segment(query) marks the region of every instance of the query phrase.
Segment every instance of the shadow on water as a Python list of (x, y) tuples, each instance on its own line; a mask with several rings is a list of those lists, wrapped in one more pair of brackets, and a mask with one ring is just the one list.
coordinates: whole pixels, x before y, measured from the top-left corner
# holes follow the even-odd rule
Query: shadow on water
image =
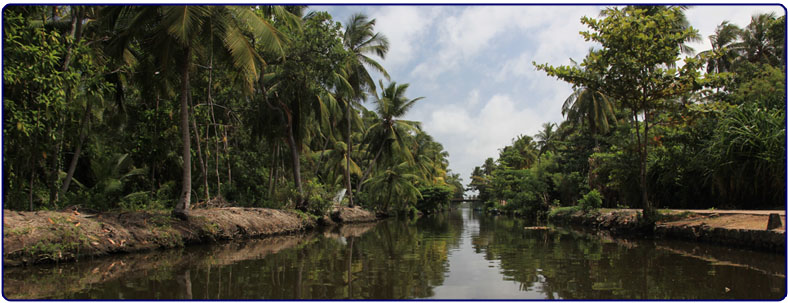
[(491, 217), (463, 207), (446, 213), (409, 220), (388, 219), (378, 223), (342, 226), (303, 234), (109, 257), (57, 265), (8, 268), (4, 271), (4, 295), (10, 299), (33, 298), (74, 299), (221, 299), (404, 299), (423, 298), (446, 299), (779, 299), (785, 295), (785, 256), (689, 242), (623, 240), (560, 227), (547, 230), (524, 230), (528, 222), (503, 216)]

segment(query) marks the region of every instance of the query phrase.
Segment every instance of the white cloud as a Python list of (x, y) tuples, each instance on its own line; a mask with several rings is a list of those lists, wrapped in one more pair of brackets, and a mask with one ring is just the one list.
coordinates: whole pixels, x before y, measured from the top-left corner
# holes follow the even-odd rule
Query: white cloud
[(585, 28), (578, 22), (583, 15), (595, 16), (599, 12), (599, 7), (583, 6), (474, 6), (464, 8), (458, 15), (444, 17), (437, 25), (437, 38), (435, 50), (431, 56), (416, 67), (411, 75), (432, 80), (443, 73), (463, 67), (467, 61), (482, 57), (490, 57), (498, 52), (500, 44), (523, 40), (522, 48), (537, 47), (533, 59), (560, 57), (568, 53), (576, 53), (579, 47), (584, 52), (588, 47), (582, 45), (584, 41), (578, 32)]
[(370, 18), (376, 18), (376, 31), (382, 33), (389, 39), (390, 45), (390, 49), (385, 60), (381, 63), (386, 66), (393, 69), (398, 67), (411, 61), (414, 55), (422, 46), (421, 41), (428, 32), (434, 21), (441, 12), (442, 7), (428, 7), (424, 8), (416, 6), (381, 6), (369, 13)]
[[(408, 115), (407, 119), (422, 121), (424, 129), (449, 151), (452, 171), (461, 173), (466, 184), (473, 167), (481, 165), (486, 157), (497, 157), (498, 149), (511, 143), (511, 139), (520, 134), (534, 135), (544, 122), (558, 122), (563, 119), (560, 113), (561, 104), (571, 92), (571, 85), (536, 70), (532, 62), (565, 65), (569, 64), (569, 57), (581, 62), (592, 45), (581, 37), (579, 32), (588, 28), (579, 22), (582, 16), (597, 18), (601, 7), (593, 6), (386, 6), (360, 7), (369, 17), (378, 19), (376, 30), (389, 37), (392, 46), (386, 59), (383, 63), (397, 83), (410, 83), (409, 97), (425, 96), (426, 100), (420, 101)], [(785, 14), (781, 6), (738, 6), (696, 5), (685, 11), (690, 24), (699, 30), (705, 41), (694, 46), (698, 52), (709, 48), (708, 37), (724, 19), (745, 28), (754, 13), (774, 11), (779, 15)]]
[(424, 129), (440, 141), (450, 154), (451, 167), (465, 176), (464, 181), (468, 181), (467, 175), (476, 166), (481, 165), (485, 158), (490, 157), (497, 158), (499, 149), (506, 145), (510, 144), (513, 138), (521, 134), (533, 135), (540, 129), (544, 119), (542, 114), (533, 109), (524, 107), (522, 102), (518, 102), (508, 95), (499, 94), (491, 97), (484, 102), (484, 106), (477, 112), (472, 111), (469, 107), (459, 105), (473, 103), (474, 98), (479, 99), (478, 93), (471, 92), (466, 101), (459, 104), (442, 107), (432, 111), (428, 118), (424, 120)]

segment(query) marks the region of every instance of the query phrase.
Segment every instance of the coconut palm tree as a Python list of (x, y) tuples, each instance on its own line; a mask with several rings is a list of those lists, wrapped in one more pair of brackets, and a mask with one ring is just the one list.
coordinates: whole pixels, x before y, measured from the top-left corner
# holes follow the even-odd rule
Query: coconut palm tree
[(349, 200), (349, 206), (353, 207), (354, 203), (350, 178), (350, 157), (352, 149), (351, 126), (350, 120), (355, 112), (352, 110), (353, 104), (365, 99), (365, 92), (376, 92), (375, 84), (367, 68), (380, 72), (388, 80), (389, 76), (386, 70), (375, 60), (368, 56), (372, 53), (384, 60), (389, 48), (388, 39), (381, 34), (374, 32), (375, 19), (369, 20), (367, 16), (361, 13), (352, 15), (348, 20), (343, 37), (343, 42), (346, 49), (351, 52), (352, 58), (346, 67), (349, 82), (353, 90), (343, 98), (345, 110), (346, 131), (345, 135), (346, 145), (349, 149), (346, 154), (345, 177), (345, 182)]
[(741, 48), (746, 59), (751, 62), (756, 63), (754, 62), (776, 65), (780, 63), (783, 52), (781, 41), (773, 41), (771, 31), (773, 28), (772, 24), (777, 20), (774, 13), (770, 13), (753, 16), (749, 25), (741, 32)]
[(377, 199), (382, 200), (382, 207), (381, 211), (385, 213), (389, 210), (392, 197), (401, 203), (397, 206), (400, 210), (404, 210), (409, 205), (415, 205), (416, 201), (422, 196), (414, 185), (419, 176), (412, 173), (412, 166), (406, 161), (405, 161), (388, 168), (378, 175), (366, 181)]
[[(374, 123), (370, 126), (368, 134), (369, 150), (376, 153), (374, 158), (367, 164), (367, 168), (359, 181), (357, 188), (361, 191), (361, 186), (383, 154), (384, 159), (391, 160), (395, 155), (399, 155), (407, 162), (412, 163), (413, 159), (408, 143), (412, 141), (414, 135), (420, 131), (420, 123), (401, 119), (415, 103), (423, 98), (408, 99), (405, 95), (409, 84), (399, 85), (395, 82), (391, 82), (382, 90), (380, 98), (376, 98), (377, 107)], [(383, 82), (379, 81), (380, 87), (384, 87)]]
[(205, 43), (201, 43), (202, 39), (213, 37), (218, 41), (222, 41), (223, 49), (228, 53), (234, 67), (240, 71), (240, 75), (247, 93), (251, 93), (252, 88), (259, 76), (259, 65), (266, 64), (255, 48), (251, 38), (264, 49), (282, 55), (283, 36), (264, 18), (254, 12), (252, 8), (239, 6), (129, 6), (119, 7), (115, 12), (117, 36), (112, 42), (116, 47), (116, 54), (123, 58), (128, 56), (131, 43), (136, 42), (146, 55), (151, 56), (158, 65), (161, 73), (171, 77), (179, 76), (179, 93), (181, 117), (180, 126), (183, 146), (182, 151), (183, 166), (181, 195), (172, 214), (177, 217), (188, 218), (191, 194), (191, 161), (188, 96), (190, 88), (190, 78), (194, 56), (199, 55)]
[(552, 122), (547, 122), (542, 124), (543, 130), (539, 131), (535, 136), (537, 140), (537, 146), (539, 147), (539, 151), (538, 158), (543, 154), (548, 151), (555, 152), (557, 147), (557, 135), (554, 129), (556, 126), (556, 124)]
[[(610, 128), (610, 122), (615, 125), (617, 122), (614, 111), (614, 103), (600, 90), (593, 87), (579, 86), (575, 85), (573, 93), (564, 101), (562, 108), (562, 115), (566, 116), (568, 121), (572, 121), (582, 126), (587, 125), (593, 135), (607, 133)], [(573, 65), (578, 66), (575, 61), (571, 60)], [(595, 138), (596, 146), (598, 144), (596, 137)]]
[(739, 27), (724, 20), (716, 29), (714, 34), (709, 36), (712, 48), (709, 50), (699, 53), (698, 57), (703, 57), (708, 56), (706, 73), (718, 73), (730, 71), (735, 61), (740, 55), (740, 50), (739, 37), (742, 32)]

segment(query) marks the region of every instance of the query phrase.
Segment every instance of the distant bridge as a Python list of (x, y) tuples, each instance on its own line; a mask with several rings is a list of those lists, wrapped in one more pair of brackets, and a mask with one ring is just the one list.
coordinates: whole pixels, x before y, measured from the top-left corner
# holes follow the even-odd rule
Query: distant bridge
[(481, 200), (475, 199), (468, 199), (464, 198), (462, 199), (452, 199), (451, 202), (454, 203), (470, 202), (474, 203), (479, 202), (481, 202)]

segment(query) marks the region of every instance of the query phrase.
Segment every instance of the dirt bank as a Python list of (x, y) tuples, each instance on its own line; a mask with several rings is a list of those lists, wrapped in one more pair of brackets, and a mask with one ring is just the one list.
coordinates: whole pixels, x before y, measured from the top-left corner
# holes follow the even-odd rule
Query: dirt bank
[(346, 207), (340, 207), (333, 210), (331, 215), (331, 219), (339, 223), (357, 223), (372, 222), (378, 220), (374, 213), (367, 211), (357, 207), (352, 208)]
[[(308, 216), (296, 211), (255, 208), (227, 207), (229, 208), (198, 209), (192, 210), (190, 219), (186, 221), (173, 218), (166, 212), (143, 211), (129, 212), (111, 212), (95, 214), (87, 214), (72, 210), (58, 211), (22, 212), (3, 210), (3, 266), (71, 260), (83, 257), (105, 255), (115, 253), (177, 247), (195, 243), (213, 242), (219, 240), (254, 238), (298, 232), (315, 227), (318, 222)], [(375, 215), (360, 209), (353, 209), (350, 214), (343, 214), (347, 210), (339, 209), (334, 216), (351, 218), (341, 223), (350, 223)]]
[(730, 212), (666, 210), (660, 210), (660, 218), (653, 227), (644, 227), (638, 220), (638, 210), (619, 210), (604, 209), (594, 211), (568, 210), (555, 212), (550, 218), (550, 222), (558, 222), (582, 225), (607, 230), (616, 235), (620, 236), (648, 234), (660, 238), (672, 238), (721, 244), (775, 252), (785, 252), (785, 216), (783, 211), (781, 217), (782, 226), (778, 228), (767, 230), (768, 212), (750, 212), (744, 211)]

